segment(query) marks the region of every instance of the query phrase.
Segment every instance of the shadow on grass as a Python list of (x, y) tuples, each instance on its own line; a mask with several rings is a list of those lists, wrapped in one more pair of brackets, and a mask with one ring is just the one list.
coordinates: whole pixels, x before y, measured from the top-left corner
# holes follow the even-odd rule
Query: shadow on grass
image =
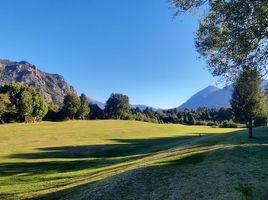
[(9, 156), (9, 158), (34, 159), (39, 159), (60, 158), (65, 159), (88, 158), (112, 158), (117, 157), (132, 156), (149, 153), (153, 153), (157, 151), (166, 149), (179, 143), (183, 141), (195, 138), (200, 136), (194, 135), (190, 136), (186, 136), (172, 137), (161, 138), (139, 139), (114, 139), (110, 140), (119, 144), (88, 145), (80, 146), (65, 146), (55, 147), (39, 148), (36, 150), (41, 151), (36, 153), (14, 154)]
[[(37, 153), (14, 154), (9, 156), (9, 158), (18, 159), (25, 159), (25, 162), (0, 163), (0, 168), (1, 176), (24, 175), (38, 175), (56, 173), (64, 173), (82, 170), (100, 168), (131, 161), (140, 158), (147, 156), (149, 154), (155, 153), (175, 147), (197, 138), (204, 138), (205, 140), (194, 145), (199, 145), (203, 147), (207, 147), (218, 144), (221, 136), (211, 137), (195, 135), (189, 136), (170, 137), (162, 138), (136, 139), (115, 139), (112, 141), (120, 143), (118, 144), (97, 145), (79, 146), (69, 146), (57, 147), (39, 148)], [(181, 159), (167, 162), (158, 167), (154, 167), (146, 168), (152, 170), (153, 176), (158, 177), (156, 172), (160, 169), (166, 169), (166, 167), (175, 166), (195, 165), (203, 162), (206, 156), (206, 153), (191, 155)], [(81, 189), (85, 187), (90, 188), (92, 184), (86, 184), (46, 195), (38, 198), (51, 199), (57, 199), (57, 198)], [(55, 160), (48, 161), (43, 159), (64, 159), (63, 161)], [(228, 133), (231, 136), (236, 134), (238, 132), (233, 132), (232, 134)], [(114, 176), (115, 178), (120, 176), (120, 174)], [(189, 149), (194, 146), (188, 146)], [(72, 159), (78, 159), (76, 160), (70, 160)]]
[[(243, 147), (236, 147), (229, 149), (212, 150), (208, 152), (199, 153), (195, 153), (179, 159), (162, 162), (158, 165), (135, 169), (115, 175), (111, 178), (94, 183), (82, 185), (45, 195), (40, 196), (35, 199), (76, 199), (81, 194), (83, 194), (83, 199), (102, 200), (133, 199), (141, 200), (144, 199), (168, 199), (175, 192), (179, 192), (178, 200), (186, 195), (189, 199), (210, 199), (212, 194), (216, 199), (218, 188), (234, 193), (242, 194), (246, 199), (248, 194), (241, 190), (241, 184), (253, 186), (250, 190), (256, 193), (250, 194), (263, 199), (266, 188), (268, 175), (268, 165), (264, 163), (264, 159), (268, 160), (268, 147), (260, 145), (261, 146)], [(265, 187), (256, 188), (253, 183), (257, 182)], [(97, 193), (95, 191), (102, 191)]]
[[(168, 137), (164, 138), (136, 139), (113, 139), (113, 141), (119, 144), (98, 145), (70, 146), (54, 147), (42, 148), (36, 149), (40, 152), (33, 153), (15, 154), (8, 156), (8, 158), (15, 159), (25, 159), (25, 162), (18, 162), (0, 163), (0, 171), (2, 176), (19, 175), (17, 174), (26, 175), (36, 175), (54, 173), (61, 173), (72, 172), (87, 169), (95, 169), (121, 163), (138, 159), (143, 157), (148, 154), (171, 148), (179, 144), (197, 137), (197, 135), (193, 135), (191, 136)], [(42, 159), (58, 159), (50, 161), (46, 160), (42, 161)], [(65, 159), (76, 159), (78, 160), (67, 160)], [(62, 162), (60, 159), (64, 159)]]

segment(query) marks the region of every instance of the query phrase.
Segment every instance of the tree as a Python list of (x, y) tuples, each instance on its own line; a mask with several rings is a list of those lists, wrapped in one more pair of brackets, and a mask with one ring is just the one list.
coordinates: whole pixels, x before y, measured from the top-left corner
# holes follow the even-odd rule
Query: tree
[(207, 59), (209, 71), (215, 76), (218, 76), (233, 80), (245, 69), (257, 69), (262, 76), (267, 74), (268, 50), (268, 45), (267, 41), (268, 35), (268, 5), (267, 0), (215, 0), (211, 1), (205, 0), (170, 0), (177, 10), (176, 14), (201, 7), (203, 4), (208, 3), (209, 7), (208, 11), (200, 22), (198, 31), (196, 37), (196, 47), (199, 53)]
[(105, 106), (105, 110), (104, 111), (108, 118), (111, 119), (125, 119), (126, 117), (130, 112), (129, 100), (128, 96), (121, 94), (117, 94), (113, 93), (107, 101)]
[(145, 107), (147, 108), (143, 111), (145, 115), (149, 118), (155, 118), (155, 111), (154, 113), (153, 108), (149, 107)]
[(0, 94), (0, 123), (4, 123), (4, 119), (3, 118), (5, 114), (5, 113), (9, 112), (10, 106), (11, 104), (8, 94)]
[(44, 116), (45, 116), (47, 112), (48, 106), (44, 98), (41, 94), (37, 92), (35, 88), (18, 83), (13, 83), (11, 84), (0, 87), (0, 93), (8, 96), (9, 98), (10, 105), (8, 107), (8, 116), (6, 121), (17, 121), (24, 122), (41, 121)]
[(243, 117), (244, 120), (248, 122), (249, 134), (249, 138), (253, 138), (253, 122), (258, 115), (260, 115), (265, 112), (265, 100), (264, 95), (261, 89), (261, 78), (259, 73), (257, 69), (247, 69), (249, 70), (244, 70), (236, 81), (234, 85), (234, 92), (232, 96), (231, 105), (234, 112), (235, 116)]
[(44, 118), (45, 120), (52, 121), (56, 121), (61, 120), (60, 111), (60, 110), (59, 106), (53, 103), (49, 103), (48, 106), (48, 111)]
[(233, 113), (232, 109), (228, 108), (220, 108), (217, 114), (217, 117), (218, 121), (223, 121), (227, 120), (228, 121), (233, 119)]
[(85, 94), (81, 94), (80, 99), (81, 104), (79, 109), (78, 110), (77, 115), (78, 119), (80, 119), (84, 120), (89, 117), (90, 111), (89, 103), (87, 98)]
[(48, 105), (44, 98), (40, 93), (34, 92), (33, 97), (33, 108), (32, 117), (34, 122), (38, 122), (42, 120), (44, 116), (48, 113)]
[(96, 120), (97, 119), (103, 119), (104, 117), (104, 113), (102, 109), (96, 104), (92, 104), (88, 105), (90, 106), (90, 119)]
[(17, 103), (16, 106), (19, 116), (20, 120), (24, 122), (28, 122), (31, 121), (31, 115), (33, 111), (33, 101), (32, 96), (30, 92), (26, 90), (22, 91), (20, 98)]
[(64, 114), (65, 117), (70, 119), (74, 119), (79, 109), (81, 104), (80, 99), (75, 93), (70, 94), (66, 95), (63, 102), (63, 106), (62, 110)]

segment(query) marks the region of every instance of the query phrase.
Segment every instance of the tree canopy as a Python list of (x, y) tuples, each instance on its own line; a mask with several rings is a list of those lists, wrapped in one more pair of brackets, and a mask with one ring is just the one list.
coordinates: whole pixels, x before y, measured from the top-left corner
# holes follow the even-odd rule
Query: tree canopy
[(63, 102), (63, 106), (62, 111), (65, 118), (74, 119), (75, 119), (75, 115), (76, 116), (81, 105), (81, 102), (79, 96), (78, 97), (75, 93), (71, 93), (71, 94), (66, 95)]
[(242, 72), (237, 80), (234, 85), (234, 91), (231, 102), (231, 105), (235, 115), (243, 119), (247, 122), (248, 122), (249, 132), (249, 137), (252, 138), (253, 136), (252, 129), (253, 125), (253, 121), (257, 118), (255, 117), (262, 116), (266, 111), (265, 98), (261, 88), (261, 80), (260, 75), (258, 71), (253, 69), (254, 70), (245, 70)]
[(9, 121), (32, 122), (41, 121), (46, 114), (48, 110), (48, 105), (43, 96), (35, 90), (35, 88), (21, 84), (17, 83), (11, 83), (13, 84), (2, 86), (0, 88), (0, 95), (2, 96), (0, 101), (4, 102), (1, 107), (1, 110), (5, 109), (6, 111), (1, 115), (5, 114), (4, 121), (8, 122)]
[(81, 104), (79, 110), (78, 108), (77, 115), (78, 119), (86, 120), (84, 119), (89, 118), (90, 110), (89, 103), (87, 98), (85, 94), (81, 94), (80, 99)]
[(105, 112), (108, 118), (113, 119), (124, 119), (128, 115), (130, 111), (129, 100), (128, 96), (121, 94), (113, 93), (107, 101), (105, 107)]
[(209, 71), (214, 75), (230, 79), (235, 78), (242, 70), (250, 68), (258, 70), (262, 76), (268, 73), (267, 65), (268, 59), (268, 4), (267, 0), (214, 0), (210, 1), (206, 0), (170, 0), (177, 10), (176, 14), (198, 8), (207, 3), (208, 7), (207, 13), (203, 17), (200, 22), (198, 31), (196, 35), (196, 47), (198, 52), (207, 59)]

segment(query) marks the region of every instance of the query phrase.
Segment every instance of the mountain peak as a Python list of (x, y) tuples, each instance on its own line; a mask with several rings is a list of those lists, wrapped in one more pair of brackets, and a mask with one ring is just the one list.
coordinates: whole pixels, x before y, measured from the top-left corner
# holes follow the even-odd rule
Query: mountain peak
[(204, 90), (211, 90), (209, 91), (214, 90), (219, 90), (221, 89), (217, 87), (212, 85), (210, 85), (203, 89)]
[(217, 108), (222, 107), (229, 107), (230, 105), (230, 101), (232, 93), (232, 90), (226, 90), (225, 88), (221, 89), (215, 86), (209, 86), (198, 92), (194, 95), (187, 101), (178, 108), (181, 110), (183, 110), (187, 108), (190, 109), (196, 109), (199, 107)]

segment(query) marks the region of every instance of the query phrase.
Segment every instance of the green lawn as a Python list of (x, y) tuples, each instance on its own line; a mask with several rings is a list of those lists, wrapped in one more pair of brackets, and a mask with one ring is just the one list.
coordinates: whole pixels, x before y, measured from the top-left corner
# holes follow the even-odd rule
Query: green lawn
[(267, 128), (260, 128), (255, 131), (257, 139), (248, 140), (245, 131), (237, 129), (224, 129), (196, 126), (170, 125), (164, 125), (130, 121), (74, 121), (57, 123), (44, 122), (37, 124), (12, 124), (0, 126), (0, 199), (27, 199), (31, 198), (56, 199), (140, 199), (263, 199), (268, 188), (268, 141)]

